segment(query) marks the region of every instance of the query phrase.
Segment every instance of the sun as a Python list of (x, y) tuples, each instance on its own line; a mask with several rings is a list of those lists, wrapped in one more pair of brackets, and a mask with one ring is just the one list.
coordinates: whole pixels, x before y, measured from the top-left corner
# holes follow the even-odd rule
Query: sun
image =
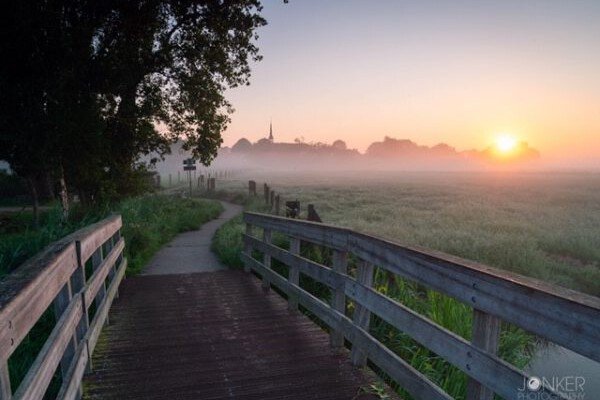
[(502, 153), (508, 153), (513, 151), (517, 147), (518, 141), (515, 137), (507, 134), (503, 134), (498, 137), (496, 141), (496, 146), (498, 150)]

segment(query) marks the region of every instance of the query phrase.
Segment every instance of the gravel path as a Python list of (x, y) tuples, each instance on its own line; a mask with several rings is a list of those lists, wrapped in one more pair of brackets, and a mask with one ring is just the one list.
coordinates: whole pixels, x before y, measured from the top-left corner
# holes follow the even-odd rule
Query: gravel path
[(142, 275), (184, 274), (182, 273), (208, 272), (228, 269), (220, 263), (210, 249), (212, 239), (217, 229), (226, 222), (237, 215), (244, 209), (240, 206), (225, 202), (221, 202), (224, 208), (224, 212), (217, 218), (204, 224), (199, 230), (187, 232), (179, 235), (157, 253), (154, 256), (143, 269)]

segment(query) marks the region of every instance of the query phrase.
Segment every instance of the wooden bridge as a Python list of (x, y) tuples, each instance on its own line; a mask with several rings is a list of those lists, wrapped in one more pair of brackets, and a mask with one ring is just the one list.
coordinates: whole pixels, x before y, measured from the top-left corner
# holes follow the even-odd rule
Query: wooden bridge
[[(368, 328), (375, 315), (469, 375), (467, 399), (492, 400), (494, 392), (505, 399), (519, 399), (526, 374), (496, 356), (502, 322), (517, 326), (596, 361), (600, 361), (600, 299), (453, 257), (400, 245), (342, 228), (254, 213), (245, 213), (244, 260), (247, 272), (227, 271), (209, 273), (134, 277), (122, 283), (126, 267), (120, 217), (115, 216), (57, 242), (0, 282), (0, 399), (42, 399), (53, 380), (60, 386), (57, 398), (154, 399), (357, 399), (378, 398), (361, 390), (373, 383), (373, 375), (361, 367), (368, 362), (417, 399), (450, 399), (447, 394), (374, 337)], [(473, 309), (472, 341), (468, 341), (372, 288), (373, 276), (377, 268), (413, 281), (465, 303)], [(44, 314), (54, 314), (56, 323), (24, 379), (12, 389), (7, 365), (17, 348)], [(332, 250), (332, 266), (322, 265), (299, 255), (304, 242)], [(330, 302), (319, 298), (300, 282), (303, 274), (331, 290)], [(538, 389), (545, 399), (560, 399), (564, 396), (544, 386)], [(299, 305), (317, 319), (328, 333), (297, 310)], [(289, 247), (276, 246), (275, 237), (286, 236)], [(352, 314), (348, 310), (348, 301), (354, 304)]]

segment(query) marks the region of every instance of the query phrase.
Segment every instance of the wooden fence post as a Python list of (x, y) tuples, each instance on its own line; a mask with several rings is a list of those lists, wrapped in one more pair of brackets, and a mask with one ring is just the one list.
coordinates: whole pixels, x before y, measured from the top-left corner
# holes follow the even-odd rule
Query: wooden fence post
[[(69, 279), (56, 296), (53, 302), (54, 314), (57, 321), (59, 320), (64, 312), (70, 304), (73, 293)], [(61, 372), (63, 378), (67, 378), (68, 371), (76, 350), (77, 346), (76, 333), (71, 338), (64, 352), (60, 362)]]
[[(335, 283), (336, 287), (333, 291), (332, 296), (332, 303), (331, 307), (345, 316), (345, 310), (346, 300), (344, 288), (344, 279), (336, 279)], [(347, 274), (347, 252), (344, 251), (334, 250), (333, 255), (333, 270), (340, 274)], [(332, 348), (337, 351), (343, 347), (344, 343), (344, 336), (342, 331), (338, 331), (332, 330), (330, 338)]]
[(280, 196), (278, 193), (275, 197), (275, 213), (278, 217), (280, 214)]
[[(271, 229), (263, 229), (263, 242), (267, 244), (271, 244), (272, 234)], [(266, 269), (271, 269), (271, 255), (264, 251), (263, 258), (263, 264)], [(262, 279), (262, 286), (264, 290), (270, 290), (270, 283), (268, 279), (266, 273)]]
[(249, 183), (249, 196), (256, 196), (256, 182), (252, 180), (250, 180)]
[[(249, 256), (247, 257), (252, 257), (252, 253), (253, 249), (250, 243), (246, 243), (244, 252)], [(246, 225), (245, 234), (248, 236), (252, 236), (253, 227), (250, 223), (246, 223)], [(244, 265), (244, 271), (248, 273), (251, 272), (251, 267), (246, 262)]]
[[(92, 255), (91, 260), (92, 258), (92, 267), (94, 272), (99, 268), (103, 261), (102, 246), (100, 246)], [(106, 287), (104, 281), (101, 285), (95, 298), (95, 304), (97, 309), (99, 308), (106, 294)], [(106, 321), (106, 325), (110, 324), (109, 323), (109, 319), (107, 315)]]
[(2, 361), (0, 364), (0, 400), (11, 400), (12, 395), (9, 372), (8, 365), (8, 361)]
[(269, 200), (269, 194), (270, 190), (269, 186), (265, 183), (264, 184), (264, 188), (263, 186), (264, 192), (265, 203), (268, 204)]
[(272, 190), (270, 192), (270, 200), (269, 204), (271, 208), (271, 212), (273, 210), (274, 204), (275, 192), (276, 191)]
[[(475, 309), (473, 311), (472, 344), (477, 347), (490, 353), (496, 354), (499, 347), (499, 343), (501, 323), (500, 319), (494, 316), (479, 310)], [(466, 400), (494, 400), (494, 392), (474, 379), (469, 376)], [(467, 363), (467, 369), (470, 369), (470, 365)]]
[(169, 187), (172, 186), (172, 176), (169, 172)]
[[(374, 268), (373, 264), (363, 260), (361, 260), (357, 269), (357, 282), (367, 287), (372, 287)], [(364, 307), (355, 301), (355, 308), (353, 318), (353, 324), (367, 331), (369, 330), (371, 312), (365, 307)], [(367, 355), (362, 351), (353, 342), (351, 353), (351, 360), (353, 364), (358, 367), (363, 367), (366, 365)]]
[[(299, 286), (299, 268), (296, 266), (289, 266), (289, 270), (288, 279), (289, 283)], [(299, 255), (300, 253), (301, 242), (300, 239), (294, 237), (290, 237), (290, 253), (294, 255)], [(298, 309), (298, 299), (296, 295), (289, 293), (288, 296), (288, 310), (295, 311)]]

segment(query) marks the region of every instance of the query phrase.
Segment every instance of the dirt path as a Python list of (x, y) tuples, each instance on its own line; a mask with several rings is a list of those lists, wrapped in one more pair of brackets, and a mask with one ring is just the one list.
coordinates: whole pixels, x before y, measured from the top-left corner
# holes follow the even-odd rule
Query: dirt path
[(210, 249), (212, 239), (217, 229), (226, 222), (235, 216), (242, 212), (242, 207), (237, 205), (225, 202), (221, 202), (224, 208), (224, 212), (217, 218), (203, 225), (199, 230), (187, 232), (179, 235), (157, 253), (149, 262), (142, 271), (142, 275), (180, 274), (184, 273), (205, 272), (228, 269), (220, 263)]

